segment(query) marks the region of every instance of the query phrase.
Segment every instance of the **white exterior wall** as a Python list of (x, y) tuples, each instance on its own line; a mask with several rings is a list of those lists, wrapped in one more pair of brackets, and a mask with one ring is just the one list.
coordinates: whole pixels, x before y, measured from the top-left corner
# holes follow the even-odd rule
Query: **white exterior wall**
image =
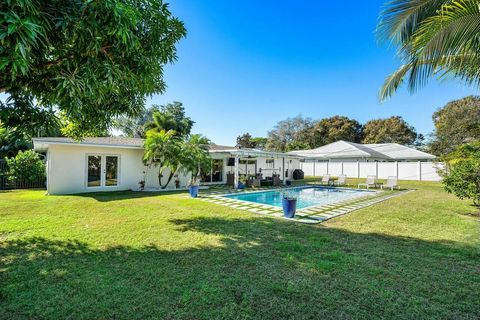
[[(156, 166), (145, 167), (142, 163), (143, 149), (133, 149), (117, 147), (102, 147), (68, 144), (70, 145), (50, 144), (47, 154), (47, 186), (49, 194), (68, 194), (105, 191), (140, 190), (139, 182), (145, 179), (145, 189), (159, 189), (158, 173), (160, 168)], [(87, 155), (119, 156), (118, 186), (87, 187)], [(280, 173), (282, 179), (284, 171), (282, 158), (275, 158), (275, 164), (273, 169), (267, 169), (266, 158), (251, 158), (257, 160), (257, 173), (262, 168), (263, 177), (270, 177), (273, 172)], [(219, 154), (211, 154), (212, 159), (223, 159), (223, 181), (217, 183), (226, 183), (228, 171), (233, 172), (234, 167), (227, 167), (229, 155)], [(285, 168), (296, 169), (300, 168), (299, 160), (285, 158)], [(189, 183), (191, 174), (179, 174), (180, 187), (186, 187)], [(164, 170), (162, 182), (165, 183), (169, 175), (169, 170)], [(248, 170), (252, 175), (255, 171), (255, 165), (248, 165)], [(175, 176), (169, 184), (167, 188), (175, 188)], [(245, 166), (241, 164), (240, 168), (244, 170)]]
[[(158, 167), (145, 167), (142, 162), (143, 150), (139, 149), (135, 149), (104, 147), (95, 147), (76, 145), (57, 145), (51, 144), (47, 153), (48, 166), (47, 164), (47, 186), (49, 194), (67, 194), (91, 192), (104, 191), (139, 190), (140, 187), (139, 182), (145, 178), (145, 188), (159, 188), (158, 177)], [(93, 187), (87, 187), (87, 155), (113, 155), (119, 157), (119, 163), (118, 186)], [(181, 186), (185, 186), (188, 184), (189, 176), (181, 175), (179, 177)], [(167, 180), (169, 172), (165, 169), (163, 181)], [(174, 177), (168, 186), (173, 188), (175, 178)]]
[[(96, 147), (63, 145), (51, 145), (48, 150), (48, 192), (51, 194), (65, 194), (100, 191), (135, 190), (139, 188), (139, 181), (143, 179), (142, 174), (144, 167), (142, 161), (143, 151), (136, 149), (128, 149)], [(119, 157), (119, 168), (118, 185), (106, 187), (87, 187), (87, 155), (114, 155)]]
[(304, 172), (305, 176), (314, 176), (319, 177), (326, 173), (335, 176), (344, 174), (351, 178), (365, 178), (369, 175), (375, 175), (380, 179), (385, 179), (391, 176), (397, 176), (399, 180), (436, 181), (441, 181), (441, 177), (436, 170), (444, 168), (441, 163), (413, 161), (409, 162), (405, 161), (391, 162), (339, 161), (321, 162), (308, 160), (305, 162), (300, 162), (300, 167)]

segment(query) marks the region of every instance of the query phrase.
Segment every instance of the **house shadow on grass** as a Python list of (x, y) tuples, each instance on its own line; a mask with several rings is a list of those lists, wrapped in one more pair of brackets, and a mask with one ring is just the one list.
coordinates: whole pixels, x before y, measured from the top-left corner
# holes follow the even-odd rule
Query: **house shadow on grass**
[(476, 294), (480, 289), (480, 267), (477, 248), (449, 243), (424, 242), (415, 239), (392, 237), (373, 234), (357, 234), (331, 229), (299, 225), (293, 229), (290, 224), (266, 218), (248, 219), (225, 219), (212, 217), (170, 221), (178, 233), (185, 233), (185, 237), (207, 235), (219, 237), (219, 242), (208, 246), (201, 245), (175, 250), (168, 250), (155, 245), (141, 247), (119, 246), (100, 249), (76, 240), (60, 241), (37, 237), (0, 242), (0, 313), (3, 318), (86, 318), (118, 319), (173, 318), (187, 319), (248, 318), (263, 319), (362, 318), (437, 318), (474, 319), (480, 316)]
[(179, 191), (174, 190), (164, 191), (135, 191), (127, 190), (125, 191), (118, 191), (110, 192), (112, 191), (105, 192), (83, 193), (79, 194), (67, 195), (64, 196), (70, 196), (83, 197), (95, 199), (97, 201), (102, 202), (106, 202), (124, 200), (140, 198), (144, 198), (164, 196), (171, 195), (177, 195), (181, 194), (188, 195), (187, 191), (183, 190)]

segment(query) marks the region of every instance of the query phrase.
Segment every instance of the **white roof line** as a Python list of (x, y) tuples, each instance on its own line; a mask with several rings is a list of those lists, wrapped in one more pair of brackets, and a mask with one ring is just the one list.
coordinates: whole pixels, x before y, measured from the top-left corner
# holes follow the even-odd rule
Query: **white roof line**
[(81, 146), (96, 147), (119, 148), (138, 149), (143, 149), (143, 147), (141, 146), (128, 145), (116, 144), (96, 144), (92, 143), (72, 142), (48, 141), (49, 140), (38, 140), (36, 138), (32, 139), (34, 143), (36, 142), (40, 144), (44, 144), (49, 145), (49, 144), (60, 145), (68, 145)]

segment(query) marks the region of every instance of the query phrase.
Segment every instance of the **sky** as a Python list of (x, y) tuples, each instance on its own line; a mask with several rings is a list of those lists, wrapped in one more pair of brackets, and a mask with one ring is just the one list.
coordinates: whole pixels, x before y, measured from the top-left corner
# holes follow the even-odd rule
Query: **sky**
[(378, 92), (386, 76), (392, 72), (401, 64), (395, 56), (395, 48), (379, 42), (374, 33), (379, 13), (384, 0), (357, 1), (279, 0), (171, 0), (170, 5), (171, 12), (185, 23), (188, 36), (178, 44), (178, 62), (165, 68), (165, 78), (168, 88), (163, 95), (154, 95), (148, 103), (161, 104), (176, 101), (183, 102), (187, 114), (195, 121), (194, 132), (204, 134), (217, 144), (234, 145), (238, 135), (248, 132), (254, 136), (265, 136), (278, 121), (299, 115), (316, 119), (338, 115), (344, 115), (364, 123), (371, 119), (400, 115), (420, 133), (427, 134), (433, 130), (432, 113), (449, 101), (479, 92), (454, 81), (439, 82), (433, 79), (427, 87), (412, 95), (403, 87), (390, 101), (379, 103)]

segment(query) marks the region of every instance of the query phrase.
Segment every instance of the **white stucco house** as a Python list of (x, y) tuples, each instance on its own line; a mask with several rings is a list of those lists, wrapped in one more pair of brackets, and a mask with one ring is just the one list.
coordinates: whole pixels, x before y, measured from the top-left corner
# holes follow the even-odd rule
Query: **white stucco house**
[[(86, 138), (80, 142), (67, 138), (33, 138), (34, 150), (46, 154), (47, 190), (49, 194), (68, 194), (103, 191), (140, 190), (140, 182), (144, 181), (146, 190), (156, 190), (160, 189), (158, 178), (158, 167), (146, 167), (142, 161), (144, 151), (143, 146), (145, 140), (137, 138), (115, 137), (105, 137), (101, 138)], [(277, 175), (284, 183), (287, 178), (286, 169), (291, 173), (300, 166), (299, 161), (301, 157), (293, 154), (278, 153), (252, 149), (242, 149), (226, 146), (211, 145), (210, 152), (212, 159), (212, 168), (211, 172), (202, 173), (202, 184), (223, 184), (230, 183), (236, 186), (241, 174), (254, 175), (261, 173), (263, 179)], [(180, 187), (186, 187), (190, 177), (182, 174), (178, 176)], [(170, 189), (175, 188), (175, 179), (166, 187)]]

